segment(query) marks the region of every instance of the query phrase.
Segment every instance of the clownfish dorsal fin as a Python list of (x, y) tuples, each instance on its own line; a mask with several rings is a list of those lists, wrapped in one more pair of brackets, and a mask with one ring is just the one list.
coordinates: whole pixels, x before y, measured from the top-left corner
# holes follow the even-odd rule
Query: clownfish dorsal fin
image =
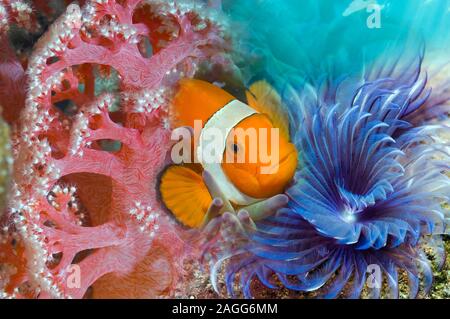
[(159, 185), (159, 189), (163, 203), (171, 212), (178, 221), (184, 225), (193, 228), (198, 228), (202, 226), (204, 221), (205, 216), (212, 201), (212, 198), (202, 178), (201, 174), (188, 167), (177, 165), (171, 165), (162, 174)]
[(280, 96), (274, 88), (265, 80), (261, 80), (252, 84), (246, 94), (248, 103), (250, 106), (259, 112), (267, 115), (270, 119), (276, 128), (280, 129), (280, 134), (288, 140), (290, 136), (289, 131), (289, 118), (287, 113), (282, 104), (282, 101)]

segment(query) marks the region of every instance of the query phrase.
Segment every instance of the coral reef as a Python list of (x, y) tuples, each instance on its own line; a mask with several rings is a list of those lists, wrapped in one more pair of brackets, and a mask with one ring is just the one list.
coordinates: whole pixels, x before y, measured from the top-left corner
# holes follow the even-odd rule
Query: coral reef
[[(72, 3), (39, 40), (25, 64), (19, 62), (10, 51), (5, 53), (2, 76), (9, 81), (2, 88), (2, 103), (10, 123), (15, 124), (12, 139), (14, 159), (13, 178), (1, 249), (3, 297), (82, 298), (87, 292), (94, 297), (154, 297), (172, 295), (182, 274), (181, 265), (191, 251), (180, 238), (183, 231), (162, 211), (156, 197), (157, 174), (162, 170), (170, 144), (170, 132), (166, 125), (167, 99), (178, 77), (193, 76), (203, 59), (225, 61), (226, 41), (219, 21), (203, 5), (153, 1), (98, 1), (88, 2), (83, 8)], [(119, 91), (96, 94), (95, 79), (115, 72), (119, 80)], [(11, 18), (19, 25), (30, 28), (23, 20), (32, 21), (17, 10), (18, 4), (6, 2)], [(137, 282), (140, 288), (126, 289)], [(23, 103), (23, 110), (18, 118), (18, 114)]]
[(441, 269), (435, 267), (435, 275), (433, 287), (432, 287), (429, 298), (436, 299), (446, 299), (450, 298), (450, 271), (449, 267), (450, 257), (450, 245), (448, 236), (444, 237), (444, 242), (446, 254), (446, 259), (445, 266)]
[[(302, 2), (303, 10), (293, 10), (298, 1), (173, 0), (90, 0), (82, 1), (0, 0), (0, 249), (0, 298), (317, 298), (449, 298), (449, 232), (450, 156), (449, 147), (450, 65), (435, 48), (449, 44), (448, 30), (441, 36), (430, 36), (424, 47), (408, 47), (407, 42), (435, 28), (438, 20), (428, 18), (424, 9), (413, 23), (409, 13), (419, 11), (417, 6), (400, 0), (402, 15), (394, 4), (386, 6), (387, 26), (378, 32), (354, 26), (362, 20), (356, 13), (346, 16), (341, 3)], [(282, 209), (263, 200), (251, 206), (265, 218), (257, 222), (250, 219), (249, 207), (237, 206), (227, 212), (212, 204), (207, 213), (215, 216), (199, 229), (189, 229), (176, 222), (162, 204), (157, 191), (158, 177), (171, 162), (169, 157), (172, 145), (169, 106), (181, 78), (199, 78), (220, 86), (244, 102), (254, 98), (248, 88), (263, 76), (265, 84), (279, 92), (270, 92), (271, 103), (289, 113), (290, 138), (298, 150), (299, 164), (295, 178), (286, 189)], [(207, 171), (202, 177), (215, 186), (216, 195), (222, 193)], [(379, 271), (380, 277), (373, 277), (369, 270)]]

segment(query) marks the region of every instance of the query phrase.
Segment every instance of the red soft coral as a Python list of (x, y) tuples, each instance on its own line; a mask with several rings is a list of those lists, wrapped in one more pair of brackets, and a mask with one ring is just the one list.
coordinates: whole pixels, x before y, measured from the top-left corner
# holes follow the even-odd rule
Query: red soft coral
[[(19, 236), (13, 255), (17, 256), (18, 247), (22, 247), (27, 271), (19, 280), (20, 288), (31, 287), (38, 297), (84, 297), (90, 287), (92, 297), (154, 297), (173, 294), (182, 273), (183, 260), (191, 252), (180, 237), (183, 232), (161, 208), (156, 195), (157, 174), (163, 169), (170, 144), (170, 132), (167, 126), (167, 108), (172, 88), (180, 77), (194, 75), (200, 62), (205, 59), (223, 62), (223, 53), (226, 48), (222, 30), (217, 20), (207, 16), (207, 10), (197, 4), (177, 4), (155, 1), (126, 0), (122, 1), (99, 0), (89, 2), (82, 10), (76, 5), (70, 5), (64, 15), (58, 19), (38, 42), (27, 68), (27, 93), (18, 131), (14, 136), (15, 156), (13, 186), (10, 203), (10, 213)], [(118, 75), (120, 92), (98, 94), (95, 83), (100, 74)]]
[(28, 1), (20, 0), (0, 0), (0, 103), (3, 118), (10, 124), (17, 124), (19, 115), (25, 104), (26, 80), (25, 70), (27, 66), (30, 53), (28, 50), (16, 50), (11, 43), (10, 39), (12, 34), (17, 34), (18, 30), (22, 30), (27, 35), (27, 39), (22, 39), (28, 46), (32, 47), (35, 38), (40, 34), (45, 27), (40, 25), (38, 16), (45, 17), (46, 23), (51, 23), (59, 10), (64, 10), (64, 8), (72, 2), (67, 0), (63, 2), (56, 0), (47, 1), (37, 0)]

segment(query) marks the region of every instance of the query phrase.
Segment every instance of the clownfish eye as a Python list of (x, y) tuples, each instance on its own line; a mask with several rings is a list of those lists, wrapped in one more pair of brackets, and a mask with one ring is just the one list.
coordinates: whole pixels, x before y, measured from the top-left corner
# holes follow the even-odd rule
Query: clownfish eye
[(232, 144), (232, 149), (234, 153), (238, 153), (239, 151), (239, 146), (236, 144)]

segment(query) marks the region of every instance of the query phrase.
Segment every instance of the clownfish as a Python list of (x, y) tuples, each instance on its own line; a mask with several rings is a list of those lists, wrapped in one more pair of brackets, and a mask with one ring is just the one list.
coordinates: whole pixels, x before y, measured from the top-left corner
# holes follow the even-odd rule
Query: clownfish
[[(198, 228), (204, 225), (205, 217), (213, 201), (211, 193), (202, 176), (203, 171), (207, 171), (226, 201), (236, 208), (248, 206), (283, 193), (288, 184), (292, 180), (298, 164), (298, 154), (296, 148), (289, 140), (289, 127), (288, 116), (281, 104), (281, 98), (273, 88), (265, 81), (259, 81), (252, 85), (246, 93), (248, 105), (240, 101), (220, 87), (205, 81), (193, 79), (182, 79), (179, 84), (170, 106), (169, 117), (172, 128), (187, 127), (194, 127), (196, 121), (202, 123), (200, 136), (196, 136), (191, 140), (193, 152), (200, 158), (208, 145), (206, 139), (202, 139), (203, 132), (210, 128), (218, 128), (224, 132), (223, 137), (218, 146), (220, 156), (224, 160), (212, 163), (206, 162), (199, 159), (199, 163), (173, 164), (166, 168), (160, 176), (158, 187), (162, 202), (178, 221), (191, 228)], [(275, 147), (278, 155), (275, 163), (270, 163), (268, 172), (263, 173), (262, 167), (269, 167), (258, 155), (256, 160), (251, 160), (250, 149), (256, 149), (260, 155), (260, 143), (246, 139), (236, 139), (236, 136), (230, 133), (233, 129), (255, 129), (258, 135), (262, 128), (268, 132), (264, 139), (269, 145), (264, 145), (268, 151)], [(277, 139), (271, 138), (272, 129), (278, 129)], [(230, 161), (225, 159), (240, 157), (241, 161)], [(269, 170), (273, 167), (273, 173)]]

